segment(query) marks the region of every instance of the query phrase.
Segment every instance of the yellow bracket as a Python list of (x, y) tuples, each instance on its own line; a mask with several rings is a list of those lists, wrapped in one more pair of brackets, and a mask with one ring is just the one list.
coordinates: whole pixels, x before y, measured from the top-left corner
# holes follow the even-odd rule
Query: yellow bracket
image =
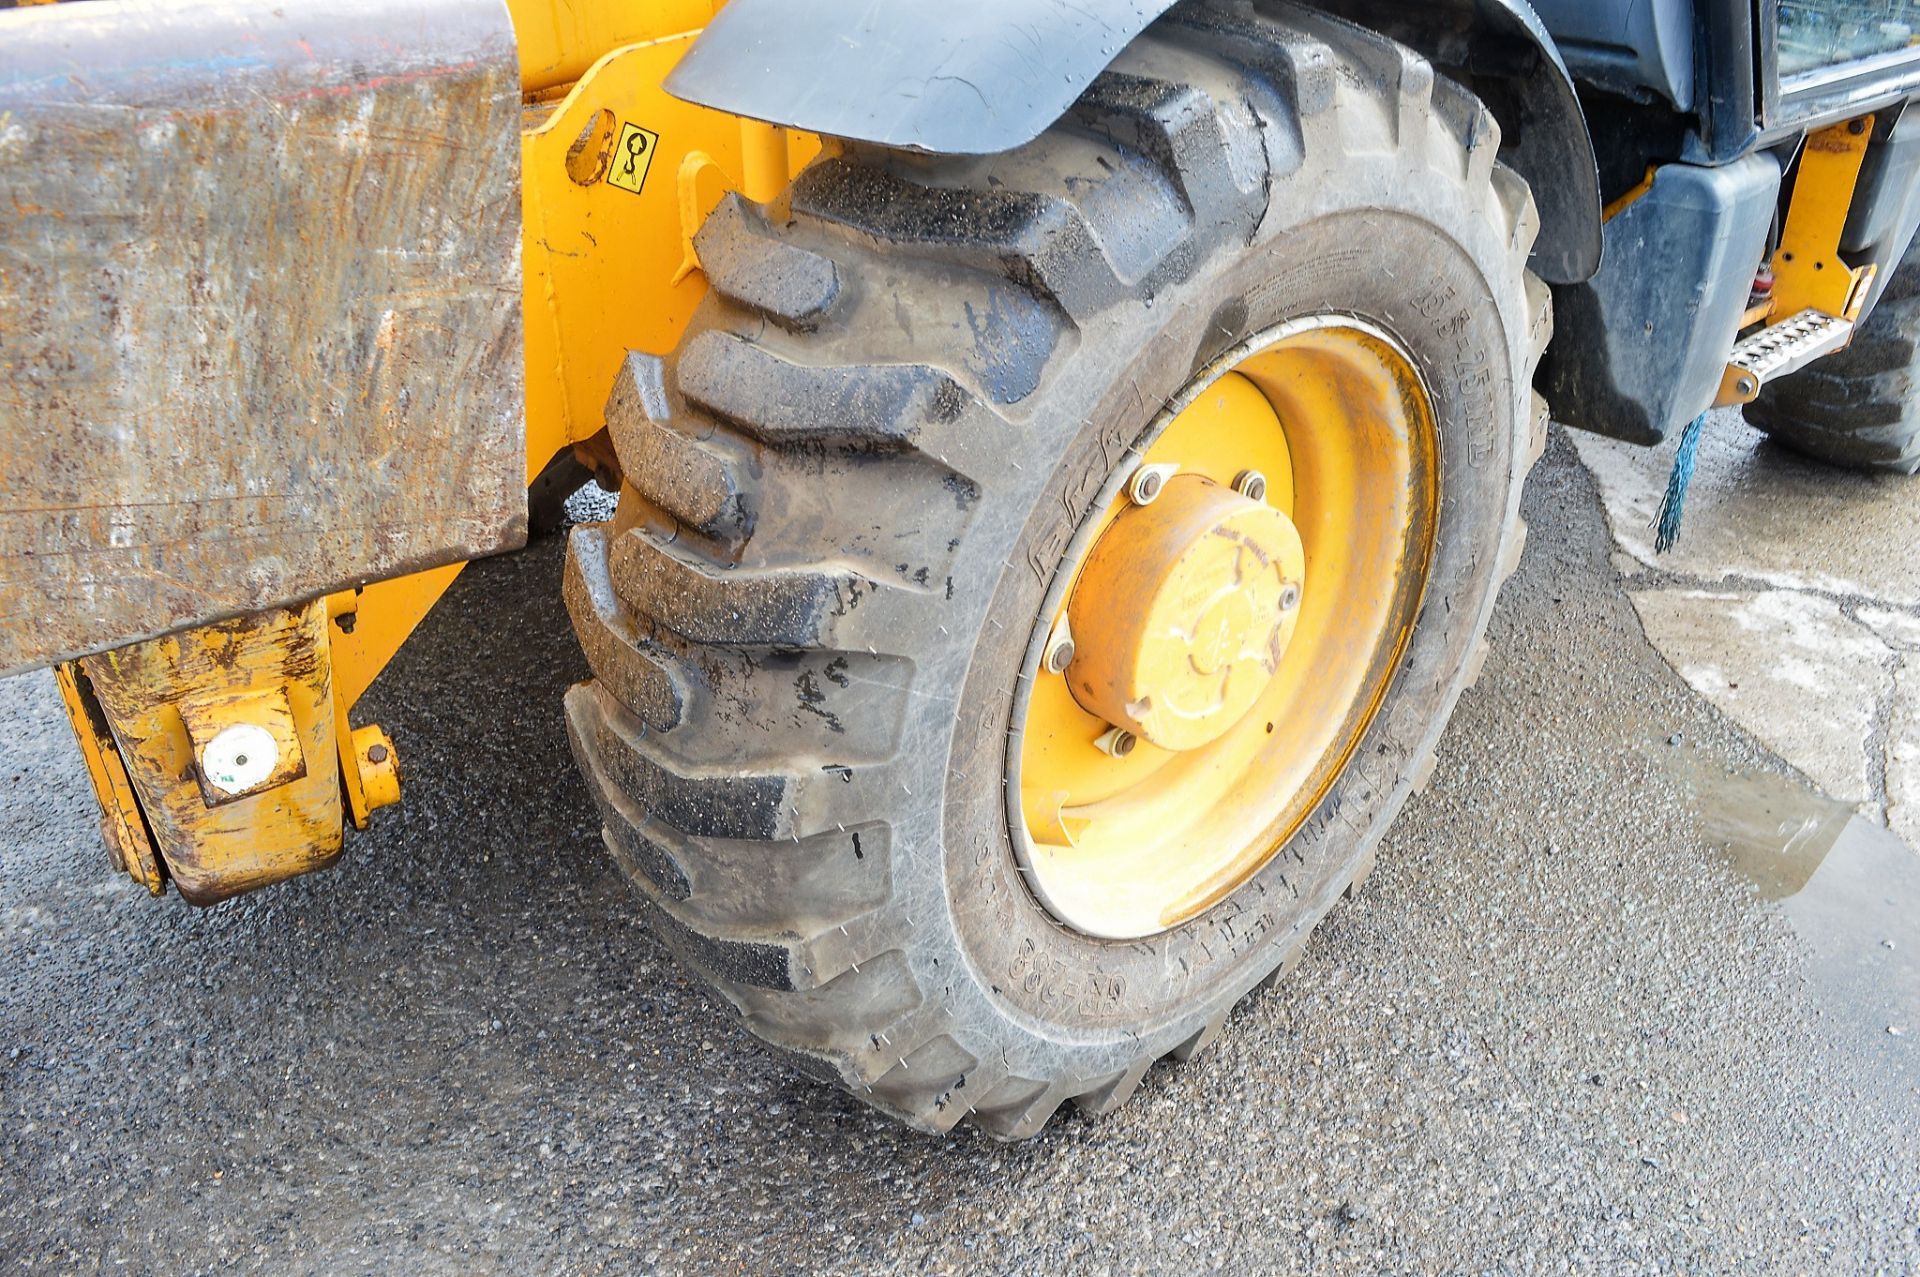
[(371, 811), (399, 800), (398, 754), (390, 738), (377, 725), (352, 729), (348, 713), (465, 566), (456, 563), (338, 593), (327, 598), (329, 647), (332, 661), (336, 745), (349, 814), (356, 828), (366, 828)]
[(332, 595), (325, 600), (230, 620), (62, 664), (55, 675), (101, 810), (103, 836), (114, 866), (158, 896), (170, 879), (191, 902), (208, 903), (331, 863), (340, 850), (343, 813), (363, 829), (371, 812), (399, 800), (400, 771), (394, 743), (379, 726), (350, 727), (349, 711), (464, 565), (454, 564)]
[(1778, 247), (1771, 261), (1773, 285), (1765, 301), (1749, 307), (1740, 320), (1741, 331), (1758, 322), (1767, 325), (1740, 339), (1730, 355), (1713, 405), (1719, 408), (1754, 401), (1765, 382), (1846, 346), (1877, 270), (1872, 264), (1850, 269), (1840, 255), (1840, 243), (1875, 119), (1870, 113), (1812, 132), (1805, 142)]
[(1809, 309), (1843, 318), (1856, 309), (1865, 275), (1848, 267), (1839, 255), (1839, 247), (1875, 118), (1868, 114), (1809, 133), (1804, 145), (1780, 241), (1771, 263), (1774, 275), (1771, 314), (1790, 317)]
[(113, 866), (158, 896), (163, 892), (166, 875), (160, 865), (125, 764), (113, 740), (110, 727), (77, 662), (66, 662), (56, 667), (56, 680), (101, 809), (102, 834)]
[[(528, 457), (530, 482), (559, 450), (591, 438), (603, 427), (605, 400), (628, 350), (664, 355), (672, 350), (707, 289), (705, 276), (688, 268), (691, 236), (727, 189), (770, 200), (783, 189), (792, 166), (785, 132), (681, 101), (665, 93), (660, 84), (698, 34), (690, 31), (616, 49), (598, 60), (559, 101), (530, 108), (522, 145)], [(817, 140), (793, 149), (803, 161), (819, 148)]]
[(325, 607), (316, 602), (221, 622), (90, 656), (60, 667), (59, 682), (102, 804), (106, 834), (117, 865), (156, 895), (169, 879), (187, 900), (206, 904), (332, 863), (342, 846), (341, 779), (335, 750), (336, 708), (329, 681)]

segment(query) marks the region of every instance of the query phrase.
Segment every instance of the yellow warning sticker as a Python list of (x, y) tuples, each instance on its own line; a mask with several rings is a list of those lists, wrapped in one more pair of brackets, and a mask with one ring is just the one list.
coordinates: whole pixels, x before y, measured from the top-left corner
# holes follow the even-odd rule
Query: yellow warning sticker
[(623, 126), (614, 149), (611, 164), (606, 181), (616, 187), (637, 194), (642, 190), (658, 140), (658, 134), (627, 121)]

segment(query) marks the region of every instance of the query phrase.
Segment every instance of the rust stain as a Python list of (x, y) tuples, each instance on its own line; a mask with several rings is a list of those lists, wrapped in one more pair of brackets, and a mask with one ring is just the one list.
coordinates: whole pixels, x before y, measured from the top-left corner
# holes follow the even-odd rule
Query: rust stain
[[(154, 11), (137, 41), (74, 5), (57, 50), (21, 38), (0, 48), (0, 114), (8, 120), (7, 200), (16, 215), (0, 224), (0, 492), (0, 674), (296, 601), (362, 581), (486, 554), (518, 543), (524, 515), (524, 364), (519, 307), (499, 304), (520, 291), (518, 74), (504, 10), (480, 0), (425, 0), (442, 22), (412, 17), (390, 65), (300, 13), (255, 17), (247, 55), (271, 65), (265, 79), (222, 70), (182, 71), (173, 23), (191, 29), (191, 12)], [(54, 57), (90, 68), (52, 97), (22, 89)]]
[[(107, 722), (167, 878), (191, 903), (208, 904), (333, 863), (341, 848), (343, 818), (334, 703), (326, 652), (326, 605), (320, 601), (136, 644), (79, 662)], [(210, 783), (200, 753), (223, 728), (240, 724), (263, 728), (276, 742), (276, 767), (253, 788), (230, 796)]]

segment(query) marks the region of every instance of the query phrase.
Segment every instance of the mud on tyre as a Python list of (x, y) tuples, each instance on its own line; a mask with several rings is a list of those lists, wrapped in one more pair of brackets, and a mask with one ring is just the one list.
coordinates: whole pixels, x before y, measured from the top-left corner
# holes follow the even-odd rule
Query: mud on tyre
[[(1524, 183), (1496, 161), (1498, 127), (1478, 101), (1405, 49), (1351, 26), (1287, 6), (1178, 6), (1129, 46), (1056, 127), (1016, 152), (955, 159), (856, 147), (811, 165), (778, 208), (727, 199), (697, 239), (712, 291), (672, 359), (630, 358), (607, 410), (627, 485), (616, 520), (573, 530), (566, 597), (595, 678), (568, 693), (568, 727), (613, 849), (659, 935), (767, 1041), (804, 1068), (923, 1130), (945, 1130), (967, 1116), (1001, 1138), (1032, 1136), (1066, 1099), (1101, 1113), (1124, 1100), (1155, 1060), (1203, 1046), (1243, 994), (1296, 961), (1309, 930), (1369, 865), (1379, 836), (1417, 779), (1476, 664), (1498, 581), (1519, 553), (1519, 487), (1545, 427), (1528, 384), (1548, 330), (1546, 291), (1525, 269), (1537, 219)], [(1309, 316), (1347, 316), (1401, 348), (1430, 396), (1434, 530), (1384, 694), (1325, 794), (1228, 894), (1168, 930), (1115, 941), (1064, 925), (1026, 883), (1004, 796), (1017, 687), (1062, 557), (1129, 455), (1198, 373), (1251, 337)]]

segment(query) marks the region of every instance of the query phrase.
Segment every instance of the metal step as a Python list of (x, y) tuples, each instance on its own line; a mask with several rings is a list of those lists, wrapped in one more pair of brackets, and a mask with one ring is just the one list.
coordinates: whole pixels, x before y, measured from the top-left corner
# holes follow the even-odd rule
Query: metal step
[(1854, 329), (1853, 321), (1809, 308), (1781, 322), (1765, 327), (1738, 342), (1729, 356), (1729, 365), (1723, 388), (1721, 402), (1745, 402), (1751, 400), (1766, 382), (1782, 377), (1848, 344)]

